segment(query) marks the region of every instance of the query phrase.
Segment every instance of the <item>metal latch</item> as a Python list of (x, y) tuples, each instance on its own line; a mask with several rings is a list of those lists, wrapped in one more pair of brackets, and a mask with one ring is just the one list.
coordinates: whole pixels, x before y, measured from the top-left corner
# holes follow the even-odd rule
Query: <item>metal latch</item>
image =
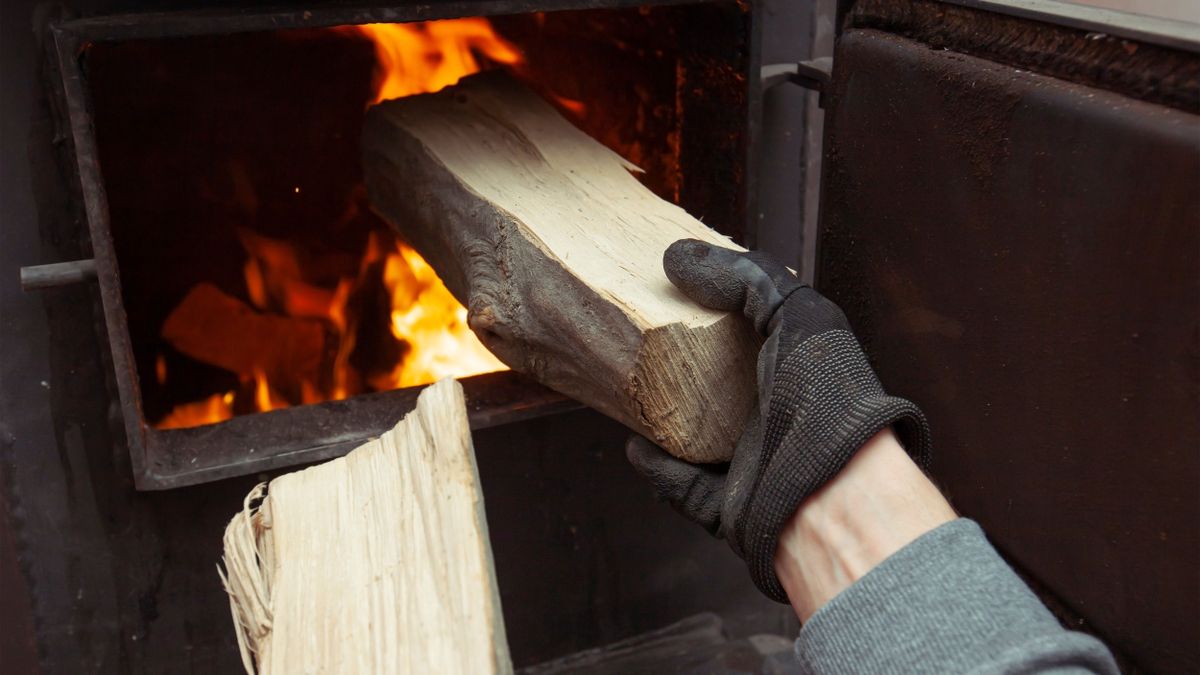
[(28, 291), (55, 288), (95, 279), (97, 275), (95, 259), (84, 259), (75, 261), (20, 267), (20, 282), (24, 291)]
[(761, 71), (762, 86), (764, 90), (774, 87), (784, 82), (789, 82), (810, 90), (818, 92), (818, 105), (824, 109), (827, 90), (831, 81), (832, 65), (832, 57), (827, 56), (797, 63), (771, 64), (762, 66)]

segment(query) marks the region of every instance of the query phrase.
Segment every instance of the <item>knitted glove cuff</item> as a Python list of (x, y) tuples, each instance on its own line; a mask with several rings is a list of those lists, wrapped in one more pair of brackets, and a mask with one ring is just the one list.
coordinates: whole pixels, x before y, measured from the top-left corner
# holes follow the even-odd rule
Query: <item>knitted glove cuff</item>
[(755, 584), (765, 595), (784, 604), (789, 601), (773, 570), (780, 531), (802, 502), (842, 470), (857, 450), (882, 429), (893, 426), (906, 450), (923, 470), (927, 468), (931, 450), (929, 425), (918, 407), (906, 399), (885, 395), (853, 335), (843, 331), (833, 331), (809, 339), (780, 370), (799, 369), (790, 375), (810, 384), (800, 388), (802, 393), (792, 425), (764, 468), (743, 522), (741, 549)]

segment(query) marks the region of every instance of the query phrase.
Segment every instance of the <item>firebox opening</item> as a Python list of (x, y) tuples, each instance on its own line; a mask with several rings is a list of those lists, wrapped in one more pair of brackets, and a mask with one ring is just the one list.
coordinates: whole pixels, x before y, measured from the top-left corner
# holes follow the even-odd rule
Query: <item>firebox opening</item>
[(370, 210), (362, 183), (358, 140), (364, 109), (375, 101), (439, 90), (480, 69), (503, 68), (530, 84), (583, 129), (642, 167), (647, 186), (736, 238), (741, 234), (743, 121), (714, 115), (712, 109), (745, 110), (744, 35), (728, 17), (743, 12), (734, 3), (623, 10), (595, 10), (394, 24), (380, 24), (92, 44), (83, 62), (93, 101), (95, 129), (145, 423), (163, 430), (215, 423), (237, 416), (428, 383), (445, 376), (461, 377), (503, 369), (466, 326), (466, 313), (420, 256)]

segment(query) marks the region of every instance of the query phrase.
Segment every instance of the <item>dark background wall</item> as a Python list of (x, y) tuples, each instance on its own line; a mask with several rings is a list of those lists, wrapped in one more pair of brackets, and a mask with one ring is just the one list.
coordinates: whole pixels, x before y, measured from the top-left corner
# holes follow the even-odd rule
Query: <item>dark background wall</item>
[[(60, 198), (72, 180), (54, 162), (57, 134), (41, 97), (39, 40), (34, 30), (43, 22), (33, 0), (6, 0), (0, 6), (0, 181), (0, 525), (0, 663), (4, 672), (238, 672), (239, 666), (226, 601), (215, 570), (223, 526), (260, 475), (161, 493), (134, 492), (124, 442), (104, 422), (117, 413), (104, 382), (107, 363), (93, 326), (94, 289), (86, 286), (25, 295), (17, 284), (19, 266), (77, 258), (87, 252), (78, 239), (79, 214)], [(623, 459), (624, 430), (589, 410), (482, 432), (476, 442), (509, 637), (518, 666), (608, 642), (705, 610), (719, 611), (734, 634), (795, 631), (789, 609), (762, 600), (729, 550), (660, 505)], [(769, 2), (767, 42), (773, 58), (803, 58), (810, 42), (811, 21), (795, 17), (801, 3)], [(71, 4), (78, 15), (181, 8), (177, 3), (131, 0), (94, 0)], [(799, 248), (786, 236), (801, 204), (785, 195), (782, 210), (770, 211), (780, 254), (794, 258)], [(799, 141), (772, 155), (776, 185), (799, 185)], [(785, 93), (792, 102), (771, 102), (773, 116), (802, 125), (803, 113), (786, 109), (804, 97)]]

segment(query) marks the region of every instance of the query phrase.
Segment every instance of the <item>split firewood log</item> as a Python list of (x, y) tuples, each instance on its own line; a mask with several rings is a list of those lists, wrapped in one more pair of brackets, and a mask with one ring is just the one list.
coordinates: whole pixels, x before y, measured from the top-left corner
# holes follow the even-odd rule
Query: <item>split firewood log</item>
[(222, 580), (229, 595), (238, 643), (246, 673), (264, 675), (303, 673), (370, 675), (378, 673), (462, 673), (500, 675), (512, 672), (484, 508), (461, 384), (445, 379), (421, 391), (415, 409), (389, 431), (340, 458), (280, 477), (253, 489), (225, 530)]
[(574, 127), (536, 94), (499, 72), (476, 75), (436, 94), (407, 97), (377, 105), (368, 112), (363, 137), (364, 170), (373, 207), (434, 266), (450, 290), (469, 308), (469, 323), (485, 345), (511, 367), (618, 420), (684, 459), (709, 462), (727, 460), (755, 399), (755, 360), (760, 341), (741, 316), (707, 310), (690, 301), (672, 286), (662, 270), (662, 253), (675, 240), (692, 237), (728, 247), (736, 246), (676, 206), (654, 195), (631, 175), (639, 169)]

